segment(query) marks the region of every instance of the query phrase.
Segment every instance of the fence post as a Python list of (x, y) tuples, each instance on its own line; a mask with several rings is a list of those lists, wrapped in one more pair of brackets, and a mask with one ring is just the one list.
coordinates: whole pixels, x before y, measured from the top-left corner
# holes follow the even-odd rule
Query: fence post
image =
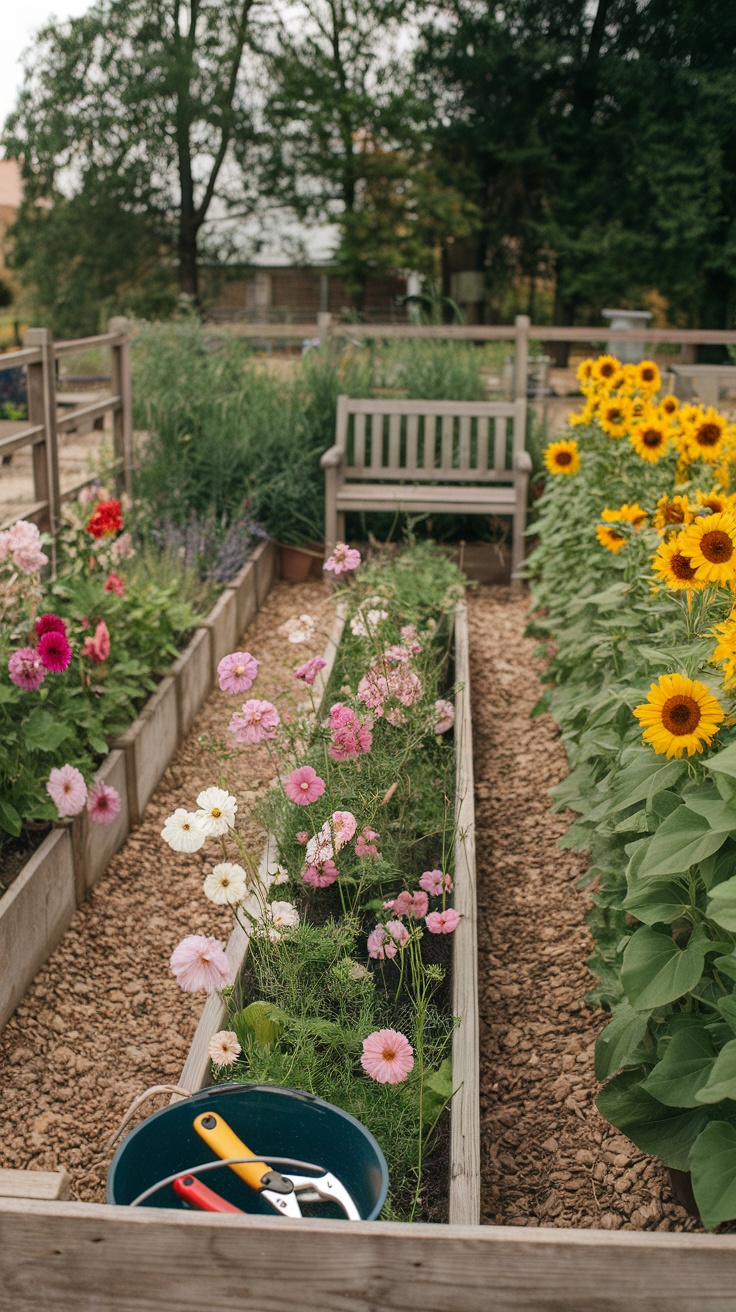
[(132, 498), (132, 401), (130, 355), (130, 340), (128, 334), (128, 320), (124, 317), (119, 316), (109, 319), (107, 332), (124, 337), (120, 344), (111, 346), (111, 356), (112, 394), (121, 397), (121, 408), (113, 413), (113, 444), (115, 457), (123, 461), (123, 486), (128, 496)]
[(60, 491), (56, 421), (56, 385), (53, 346), (49, 330), (41, 328), (28, 328), (24, 335), (24, 346), (41, 350), (41, 362), (27, 366), (28, 390), (28, 418), (30, 424), (44, 426), (44, 439), (32, 446), (32, 462), (35, 500), (47, 502), (47, 509), (41, 520), (41, 526), (51, 533), (54, 538), (59, 526)]
[(320, 341), (320, 345), (324, 345), (329, 343), (332, 331), (332, 313), (325, 311), (320, 311), (317, 315), (317, 324)]
[(528, 380), (528, 348), (530, 321), (529, 315), (517, 315), (515, 319), (514, 379), (514, 399), (516, 400), (527, 397)]

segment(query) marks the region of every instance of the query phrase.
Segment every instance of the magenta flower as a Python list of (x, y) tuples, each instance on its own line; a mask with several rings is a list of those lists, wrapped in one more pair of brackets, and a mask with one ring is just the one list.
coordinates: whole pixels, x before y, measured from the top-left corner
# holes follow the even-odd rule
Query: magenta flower
[(398, 950), (397, 945), (383, 924), (379, 922), (368, 936), (367, 941), (367, 950), (370, 957), (377, 960), (391, 959), (396, 956)]
[(308, 831), (298, 831), (295, 835), (295, 840), (299, 845), (304, 845), (308, 842), (309, 836)]
[(438, 934), (447, 934), (454, 931), (459, 923), (460, 917), (458, 913), (452, 908), (448, 908), (444, 911), (434, 911), (427, 916), (425, 922), (431, 933)]
[(326, 666), (325, 660), (320, 656), (314, 656), (309, 659), (295, 671), (295, 677), (300, 680), (309, 685), (314, 683), (317, 673)]
[(65, 635), (57, 630), (46, 631), (39, 640), (37, 649), (43, 665), (48, 670), (54, 672), (61, 672), (67, 669), (71, 660), (71, 647)]
[(455, 709), (452, 703), (445, 699), (438, 699), (435, 703), (435, 714), (436, 722), (434, 726), (434, 730), (435, 734), (441, 734), (453, 727), (455, 718)]
[(84, 653), (95, 663), (104, 663), (110, 653), (110, 636), (105, 620), (100, 620), (96, 627), (94, 638), (88, 636), (84, 641)]
[(250, 653), (238, 651), (225, 656), (220, 661), (217, 668), (219, 686), (221, 690), (234, 694), (238, 694), (248, 691), (257, 676), (259, 663)]
[(256, 699), (250, 699), (243, 704), (242, 711), (234, 714), (230, 720), (229, 729), (238, 741), (247, 744), (257, 744), (267, 739), (273, 739), (276, 735), (276, 730), (280, 723), (280, 717), (274, 705), (268, 701)]
[(79, 770), (67, 763), (60, 768), (53, 768), (46, 783), (46, 789), (55, 805), (60, 817), (75, 816), (83, 810), (87, 797), (87, 789), (83, 776)]
[(325, 570), (333, 572), (336, 576), (355, 569), (361, 565), (361, 556), (359, 551), (350, 547), (344, 543), (338, 543), (324, 565)]
[(299, 805), (308, 805), (318, 799), (325, 791), (325, 782), (311, 766), (303, 766), (296, 769), (284, 779), (284, 787), (286, 794), (291, 801)]
[(36, 619), (35, 624), (35, 631), (38, 638), (42, 637), (45, 633), (54, 631), (62, 633), (65, 637), (67, 631), (65, 621), (60, 617), (52, 613), (45, 613)]
[(372, 745), (372, 733), (367, 724), (363, 723), (352, 709), (338, 702), (330, 709), (330, 727), (332, 731), (332, 740), (327, 750), (332, 759), (340, 761), (369, 752)]
[(37, 690), (44, 681), (46, 673), (39, 654), (34, 648), (26, 647), (13, 652), (8, 660), (8, 668), (11, 681), (17, 686), (27, 691)]
[(392, 1029), (384, 1029), (371, 1034), (363, 1042), (363, 1052), (361, 1058), (361, 1065), (368, 1075), (378, 1082), (386, 1084), (398, 1084), (407, 1078), (414, 1065), (414, 1049), (403, 1034)]
[(175, 948), (170, 959), (170, 968), (180, 986), (184, 991), (193, 992), (205, 991), (210, 994), (228, 983), (230, 972), (230, 968), (223, 943), (215, 938), (199, 935), (191, 935), (184, 938)]
[(333, 861), (328, 858), (320, 865), (312, 865), (305, 868), (302, 874), (302, 878), (304, 882), (318, 888), (323, 888), (328, 886), (335, 882), (338, 876), (338, 871)]
[(122, 598), (125, 594), (125, 584), (123, 578), (117, 573), (111, 570), (103, 586), (103, 590), (107, 592), (112, 593)]
[(404, 948), (409, 940), (409, 932), (402, 921), (394, 919), (386, 923), (385, 928), (393, 940), (400, 948)]
[(335, 811), (331, 818), (331, 822), (335, 843), (335, 850), (339, 851), (344, 844), (350, 841), (354, 834), (357, 827), (357, 822), (354, 815), (348, 811)]
[(121, 811), (121, 800), (116, 788), (99, 781), (89, 789), (87, 805), (88, 813), (93, 822), (101, 824), (111, 824)]

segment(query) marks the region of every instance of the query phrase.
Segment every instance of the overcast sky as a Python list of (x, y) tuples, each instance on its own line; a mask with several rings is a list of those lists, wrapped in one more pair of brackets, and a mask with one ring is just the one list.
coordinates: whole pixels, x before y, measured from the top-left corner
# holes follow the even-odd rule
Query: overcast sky
[(81, 14), (90, 6), (92, 0), (43, 0), (24, 0), (19, 4), (14, 0), (0, 0), (1, 15), (0, 20), (0, 125), (4, 124), (5, 119), (14, 106), (17, 94), (22, 82), (21, 56), (30, 44), (34, 35), (51, 17), (64, 18)]

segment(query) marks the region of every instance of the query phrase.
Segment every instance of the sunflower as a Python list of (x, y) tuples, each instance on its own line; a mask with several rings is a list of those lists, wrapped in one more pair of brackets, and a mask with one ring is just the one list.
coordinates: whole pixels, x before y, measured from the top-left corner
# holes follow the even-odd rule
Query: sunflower
[(694, 517), (693, 511), (687, 496), (677, 495), (669, 497), (665, 493), (658, 501), (652, 520), (653, 526), (662, 531), (671, 526), (681, 527), (690, 524)]
[(649, 395), (652, 395), (660, 390), (661, 382), (660, 372), (657, 364), (650, 360), (642, 360), (636, 367), (638, 384), (640, 389)]
[(642, 459), (650, 463), (658, 462), (666, 453), (671, 435), (670, 427), (661, 421), (654, 412), (650, 410), (644, 414), (630, 435), (630, 440), (634, 449)]
[(630, 422), (631, 410), (630, 402), (623, 398), (610, 397), (600, 405), (597, 416), (600, 426), (609, 437), (617, 439), (626, 436)]
[(589, 423), (592, 417), (588, 415), (586, 406), (582, 411), (569, 413), (566, 420), (568, 427), (573, 427)]
[(545, 464), (550, 473), (556, 474), (571, 475), (577, 472), (580, 467), (580, 460), (577, 442), (573, 439), (562, 439), (549, 445), (545, 450), (544, 455)]
[(679, 538), (680, 549), (690, 560), (698, 579), (706, 583), (727, 584), (736, 579), (736, 518), (732, 512), (722, 512), (703, 517), (690, 524)]
[(656, 753), (679, 758), (686, 751), (689, 757), (701, 751), (705, 743), (710, 743), (724, 717), (724, 713), (719, 703), (702, 682), (675, 673), (661, 676), (657, 683), (652, 683), (646, 702), (634, 708), (634, 715), (638, 718), (643, 729), (643, 740), (651, 745)]
[(629, 522), (636, 528), (641, 528), (647, 521), (647, 513), (637, 502), (633, 503), (625, 503), (616, 510), (605, 508), (602, 512), (602, 519), (608, 523), (615, 522)]
[(675, 590), (687, 589), (691, 591), (700, 590), (706, 586), (704, 582), (697, 579), (696, 572), (689, 558), (683, 554), (680, 535), (674, 535), (660, 544), (652, 560), (652, 569), (667, 588)]
[(576, 373), (577, 380), (583, 388), (591, 383), (593, 379), (594, 367), (594, 360), (591, 358), (587, 358), (578, 365)]
[(596, 536), (600, 544), (612, 552), (617, 552), (626, 544), (626, 537), (608, 524), (601, 524), (596, 527)]
[(610, 354), (606, 354), (601, 356), (594, 362), (592, 372), (592, 377), (595, 382), (600, 385), (610, 386), (610, 381), (622, 368), (621, 363), (617, 358)]
[(711, 663), (718, 663), (723, 665), (724, 687), (729, 690), (736, 682), (736, 608), (729, 615), (723, 623), (715, 627), (712, 634), (719, 639), (710, 659)]
[(622, 379), (623, 379), (621, 386), (625, 393), (630, 394), (634, 392), (638, 389), (638, 375), (636, 366), (632, 364), (627, 363), (621, 366)]
[(711, 513), (721, 513), (733, 510), (734, 496), (721, 492), (718, 488), (714, 488), (711, 492), (705, 493), (700, 490), (696, 491), (696, 496), (697, 504)]
[(696, 417), (685, 424), (685, 436), (693, 458), (699, 458), (708, 463), (717, 463), (721, 458), (728, 421), (712, 407), (707, 410), (700, 409)]
[(678, 413), (679, 407), (679, 399), (670, 392), (663, 397), (659, 403), (660, 410), (666, 418), (670, 418)]

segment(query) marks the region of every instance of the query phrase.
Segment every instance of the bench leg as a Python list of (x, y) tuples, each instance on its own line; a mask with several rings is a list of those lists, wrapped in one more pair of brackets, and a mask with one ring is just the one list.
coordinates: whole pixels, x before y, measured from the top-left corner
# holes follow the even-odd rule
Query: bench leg
[(337, 512), (336, 519), (336, 540), (340, 542), (345, 542), (345, 512)]
[(522, 579), (521, 574), (525, 560), (525, 537), (528, 485), (528, 478), (525, 474), (516, 479), (516, 496), (513, 520), (513, 533), (511, 583), (513, 588), (517, 590), (521, 587)]
[(328, 468), (325, 472), (325, 559), (330, 555), (339, 538), (339, 518), (336, 507), (336, 501), (337, 485), (336, 472), (334, 468)]

